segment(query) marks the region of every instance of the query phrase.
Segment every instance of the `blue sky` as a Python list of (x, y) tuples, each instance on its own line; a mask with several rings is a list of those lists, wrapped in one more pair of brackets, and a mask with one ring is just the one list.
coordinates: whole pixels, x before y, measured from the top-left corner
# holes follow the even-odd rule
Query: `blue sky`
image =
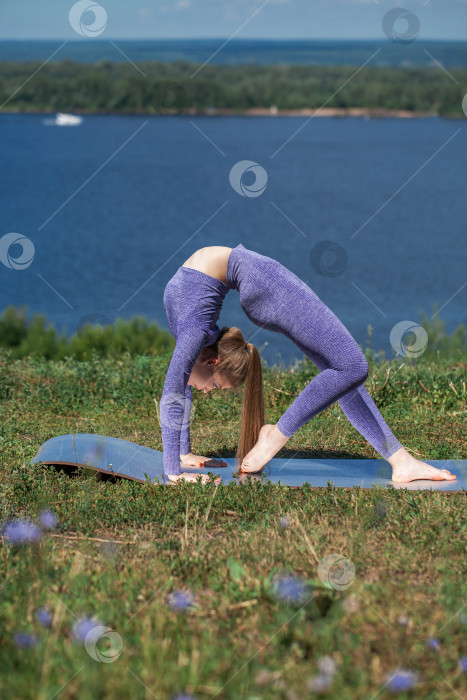
[[(403, 7), (416, 14), (420, 22), (420, 39), (467, 39), (467, 0), (97, 0), (107, 13), (107, 23), (100, 39), (175, 38), (226, 38), (235, 33), (235, 38), (349, 38), (353, 39), (378, 38), (382, 36), (381, 23), (383, 15), (393, 7)], [(78, 35), (72, 29), (68, 20), (69, 11), (73, 4), (73, 0), (1, 0), (0, 39), (78, 39)]]

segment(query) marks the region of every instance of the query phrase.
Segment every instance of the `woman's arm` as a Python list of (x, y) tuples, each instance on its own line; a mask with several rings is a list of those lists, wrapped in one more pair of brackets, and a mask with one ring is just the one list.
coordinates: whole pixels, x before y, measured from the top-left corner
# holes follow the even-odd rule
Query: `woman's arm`
[(184, 422), (181, 429), (180, 442), (180, 456), (191, 454), (190, 420), (192, 405), (192, 389), (191, 385), (187, 384), (185, 390)]
[(201, 327), (188, 322), (178, 325), (176, 345), (167, 372), (160, 403), (160, 414), (163, 450), (163, 464), (165, 474), (171, 474), (176, 475), (181, 473), (180, 466), (181, 434), (183, 433), (185, 441), (189, 428), (190, 411), (186, 411), (186, 395), (187, 383), (192, 369), (206, 342), (209, 332)]

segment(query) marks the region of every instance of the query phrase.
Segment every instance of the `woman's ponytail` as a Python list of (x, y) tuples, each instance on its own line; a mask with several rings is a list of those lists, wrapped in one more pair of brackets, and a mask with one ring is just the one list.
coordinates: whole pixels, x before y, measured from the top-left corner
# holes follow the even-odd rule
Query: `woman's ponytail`
[(242, 408), (240, 416), (240, 435), (235, 458), (235, 463), (236, 469), (238, 469), (247, 453), (253, 448), (258, 439), (260, 430), (264, 423), (264, 405), (263, 382), (261, 359), (256, 346), (251, 343), (247, 343), (247, 349), (250, 355), (248, 372), (246, 377), (243, 398)]
[(258, 439), (260, 430), (264, 423), (264, 406), (263, 381), (261, 357), (254, 343), (246, 342), (240, 328), (223, 326), (215, 344), (208, 347), (219, 357), (219, 362), (216, 368), (216, 372), (225, 373), (229, 378), (233, 389), (237, 390), (244, 383), (243, 401), (240, 417), (240, 432), (235, 459), (235, 467), (238, 469), (247, 453), (253, 448)]

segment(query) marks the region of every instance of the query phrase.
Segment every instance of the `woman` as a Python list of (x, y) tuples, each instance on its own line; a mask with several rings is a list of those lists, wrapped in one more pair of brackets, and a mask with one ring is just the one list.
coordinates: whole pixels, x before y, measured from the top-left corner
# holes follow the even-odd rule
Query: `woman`
[[(178, 270), (165, 287), (164, 302), (170, 327), (177, 341), (168, 370), (161, 399), (161, 424), (164, 458), (164, 471), (170, 481), (185, 480), (195, 481), (198, 474), (181, 472), (180, 464), (188, 466), (224, 466), (225, 462), (191, 454), (190, 438), (191, 387), (206, 392), (212, 389), (231, 389), (236, 391), (245, 383), (241, 416), (241, 430), (235, 461), (242, 472), (257, 473), (266, 465), (300, 427), (336, 401), (351, 423), (392, 467), (392, 481), (406, 482), (418, 479), (451, 480), (457, 478), (448, 471), (435, 468), (411, 456), (392, 433), (364, 386), (368, 373), (368, 363), (360, 348), (344, 325), (307, 285), (281, 263), (238, 244), (235, 248), (211, 246), (198, 249)], [(242, 308), (249, 319), (258, 326), (285, 334), (321, 370), (300, 393), (275, 425), (264, 425), (263, 383), (260, 356), (255, 345), (246, 342), (240, 330), (235, 327), (220, 328), (216, 325), (225, 296), (230, 289), (238, 290)], [(210, 478), (202, 475), (203, 484)]]

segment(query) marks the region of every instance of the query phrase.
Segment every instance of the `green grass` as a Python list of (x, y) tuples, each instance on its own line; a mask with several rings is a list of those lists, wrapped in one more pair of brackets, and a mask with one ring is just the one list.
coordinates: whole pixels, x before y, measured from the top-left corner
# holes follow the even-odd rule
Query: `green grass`
[(10, 357), (15, 359), (29, 356), (33, 354), (51, 360), (60, 360), (68, 358), (85, 361), (91, 359), (93, 352), (98, 355), (118, 357), (125, 351), (132, 355), (155, 354), (175, 348), (175, 340), (169, 330), (162, 329), (153, 321), (148, 323), (144, 316), (137, 316), (128, 321), (118, 318), (113, 322), (97, 314), (84, 317), (77, 330), (67, 338), (66, 327), (59, 333), (52, 323), (47, 321), (45, 314), (32, 314), (28, 319), (28, 307), (24, 304), (18, 308), (11, 305), (4, 309), (0, 317), (0, 345), (11, 350)]
[[(256, 481), (218, 486), (182, 483), (172, 486), (105, 481), (82, 471), (74, 476), (29, 462), (43, 442), (58, 434), (74, 432), (99, 433), (123, 438), (160, 450), (162, 443), (154, 398), (160, 399), (171, 350), (152, 357), (146, 355), (52, 361), (38, 357), (12, 358), (11, 350), (0, 350), (0, 505), (2, 522), (13, 517), (37, 518), (40, 509), (50, 508), (60, 520), (56, 529), (45, 534), (39, 544), (14, 548), (4, 542), (0, 546), (0, 696), (4, 699), (172, 698), (184, 692), (200, 699), (297, 699), (317, 697), (307, 686), (321, 656), (332, 656), (339, 666), (326, 698), (391, 698), (385, 676), (399, 667), (418, 672), (418, 686), (398, 697), (434, 700), (467, 697), (467, 681), (457, 662), (466, 653), (467, 614), (465, 576), (466, 494), (388, 489), (289, 488)], [(396, 436), (416, 456), (423, 459), (466, 459), (467, 351), (458, 348), (453, 358), (377, 361), (368, 354), (370, 373), (365, 385)], [(376, 458), (377, 454), (334, 404), (298, 431), (277, 456)], [(241, 397), (226, 392), (194, 393), (193, 450), (207, 456), (234, 457)], [(307, 360), (292, 372), (282, 368), (265, 368), (266, 423), (275, 423), (296, 395), (318, 370)], [(124, 647), (114, 663), (97, 663), (71, 633), (77, 618), (93, 615), (120, 636)], [(355, 566), (355, 579), (342, 589), (321, 580), (317, 564), (334, 552)], [(309, 600), (306, 606), (287, 604), (273, 595), (273, 580), (279, 574), (291, 574), (306, 581)], [(187, 611), (173, 610), (165, 597), (178, 589), (192, 592), (196, 605)], [(35, 647), (17, 647), (13, 637), (18, 631), (38, 636)], [(54, 615), (52, 629), (41, 626), (34, 614), (44, 606)], [(426, 645), (428, 637), (438, 638), (442, 646), (437, 651)], [(280, 528), (279, 517), (289, 517), (292, 526)]]

